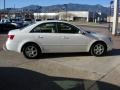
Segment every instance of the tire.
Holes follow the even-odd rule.
[[[26,58],[31,59],[35,59],[39,57],[41,53],[40,47],[37,45],[33,43],[30,43],[26,44],[23,48],[23,54]]]
[[[91,55],[96,56],[102,56],[106,55],[107,51],[107,47],[106,44],[105,44],[101,42],[96,42],[98,43],[93,44],[90,51]]]

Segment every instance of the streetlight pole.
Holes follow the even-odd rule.
[[[108,29],[111,33],[112,32],[111,23],[111,19],[112,13],[111,15],[112,11],[112,5],[114,1],[112,1],[110,2],[109,11],[110,9],[109,16],[109,25]]]
[[[118,13],[119,3],[118,5],[119,1],[120,0],[114,0],[114,11],[113,24],[112,34],[115,35],[116,35],[118,26]]]

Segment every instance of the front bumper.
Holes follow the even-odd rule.
[[[110,39],[107,43],[107,51],[112,51],[113,49],[113,41],[111,40]]]

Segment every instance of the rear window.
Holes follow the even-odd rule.
[[[51,22],[52,23],[45,23],[41,24],[34,28],[31,32],[34,33],[54,33],[56,28],[56,24]]]

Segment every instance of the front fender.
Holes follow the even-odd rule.
[[[98,41],[99,40],[95,40],[95,38],[93,41],[88,44],[87,51],[88,53],[90,51],[91,47],[94,43]]]

